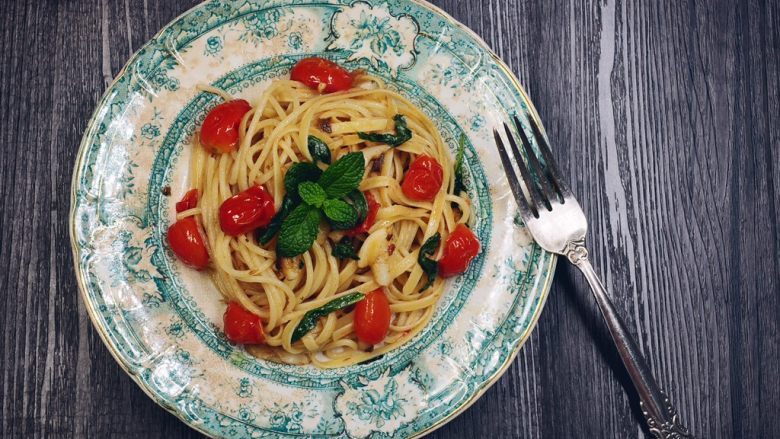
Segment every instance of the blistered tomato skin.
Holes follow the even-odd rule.
[[[261,186],[253,186],[242,192],[224,201],[220,207],[219,212],[220,227],[224,233],[230,236],[236,236],[251,232],[268,224],[275,214],[274,198]]]
[[[225,334],[229,341],[233,343],[246,345],[261,344],[265,342],[264,331],[260,317],[243,308],[238,302],[229,302],[223,317]]]
[[[302,83],[314,90],[326,93],[349,90],[353,84],[353,77],[349,72],[337,64],[324,58],[314,57],[301,59],[291,70],[291,79]]]
[[[176,256],[187,265],[198,270],[204,269],[208,266],[210,258],[201,233],[194,217],[190,216],[179,220],[169,227],[167,234],[168,243]]]
[[[443,169],[439,163],[433,158],[427,155],[423,155],[416,158],[410,166],[405,176],[401,187],[404,194],[410,199],[416,201],[432,201],[441,189],[443,181]]]
[[[452,277],[464,273],[468,268],[472,260],[479,254],[481,247],[479,240],[469,228],[462,224],[458,224],[453,232],[449,235],[445,244],[444,253],[442,257],[438,262],[439,273],[443,278]]]
[[[212,153],[228,153],[238,150],[239,134],[239,127],[242,119],[247,112],[251,110],[251,106],[246,100],[240,99],[236,99],[216,106],[208,113],[202,125],[200,135],[200,142],[202,146]]]
[[[385,339],[389,329],[391,318],[391,313],[389,301],[381,288],[367,294],[365,298],[356,304],[355,308],[354,323],[355,332],[359,341],[372,345],[380,343]]]
[[[178,201],[175,206],[177,214],[188,210],[197,207],[198,202],[199,198],[199,191],[196,189],[192,189],[186,193],[179,202]]]

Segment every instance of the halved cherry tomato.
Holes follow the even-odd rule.
[[[427,155],[423,155],[416,158],[411,164],[406,174],[402,183],[402,190],[405,195],[412,200],[419,201],[430,201],[434,199],[441,188],[443,180],[443,170],[440,164],[433,158]]]
[[[227,308],[223,316],[224,324],[224,332],[229,341],[239,344],[260,344],[264,343],[265,339],[264,331],[260,317],[243,308],[238,302],[233,301],[228,303]]]
[[[475,235],[469,228],[462,224],[458,224],[455,229],[448,237],[446,241],[443,256],[438,262],[439,274],[443,277],[451,277],[463,273],[467,270],[470,263],[480,251],[481,246],[479,241]]]
[[[344,231],[345,236],[355,236],[363,233],[367,233],[376,221],[378,211],[380,206],[373,196],[370,192],[365,192],[364,194],[366,198],[368,206],[368,211],[365,219],[363,223],[351,229]]]
[[[239,138],[239,125],[244,115],[251,110],[250,104],[245,100],[241,99],[237,99],[220,104],[213,108],[206,117],[202,125],[200,135],[200,143],[209,151],[215,153],[227,153],[237,150]]]
[[[190,216],[179,220],[169,227],[167,234],[167,239],[172,250],[181,261],[195,269],[201,270],[207,267],[209,262],[209,255],[204,243],[204,239],[200,231],[197,223],[194,217]]]
[[[261,186],[253,186],[242,192],[224,201],[220,207],[219,212],[219,219],[221,228],[224,233],[231,236],[236,236],[253,231],[268,224],[275,214],[274,198]]]
[[[199,191],[196,189],[191,189],[184,195],[180,201],[176,203],[175,207],[177,213],[179,213],[197,207],[198,202],[199,198]]]
[[[391,317],[391,313],[389,301],[381,288],[367,294],[365,298],[356,304],[355,308],[354,323],[354,327],[358,340],[368,344],[374,345],[383,341],[386,336],[389,329]]]
[[[317,57],[301,59],[291,70],[291,79],[297,81],[301,82],[310,88],[316,90],[326,93],[341,91],[351,89],[353,82],[353,77],[349,72],[337,64],[329,60]]]

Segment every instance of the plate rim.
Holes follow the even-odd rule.
[[[89,300],[87,286],[79,265],[79,246],[76,236],[76,205],[79,182],[78,176],[87,152],[88,140],[96,128],[95,122],[115,85],[127,74],[127,69],[147,46],[181,18],[202,7],[204,3],[198,3],[175,17],[167,23],[132,54],[106,87],[86,125],[75,160],[71,178],[71,189],[68,227],[73,264],[79,294],[92,324],[106,348],[119,366],[150,399],[189,427],[208,437],[215,437],[212,433],[199,425],[189,422],[180,411],[172,407],[154,393],[126,363],[116,347],[112,344],[104,326],[100,324],[94,304]],[[411,435],[410,438],[417,438],[427,435],[440,428],[468,409],[478,400],[504,375],[536,328],[541,314],[545,307],[555,273],[558,255],[540,248],[542,257],[549,256],[549,262],[546,267],[541,265],[539,271],[546,274],[542,285],[537,307],[532,315],[527,329],[518,340],[517,344],[501,365],[461,406],[425,429]],[[522,97],[528,107],[529,115],[540,128],[545,136],[546,131],[533,102],[518,79],[509,67],[477,33],[442,9],[426,0],[404,0],[432,11],[473,39],[479,47],[487,53]]]

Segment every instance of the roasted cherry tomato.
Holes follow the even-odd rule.
[[[368,211],[365,219],[363,223],[355,227],[344,232],[346,236],[355,236],[363,233],[367,233],[376,221],[378,211],[380,206],[373,196],[370,192],[365,192],[364,194],[366,198],[368,206]]]
[[[186,193],[179,202],[177,202],[175,206],[177,214],[178,213],[197,207],[198,202],[199,198],[199,193],[197,189],[192,189]]]
[[[416,201],[430,201],[434,199],[441,188],[443,180],[443,170],[440,164],[433,158],[427,155],[423,155],[416,158],[411,164],[406,174],[402,183],[402,192],[410,199]]]
[[[221,228],[224,233],[231,236],[236,236],[253,231],[268,224],[275,214],[274,198],[261,186],[253,186],[242,192],[224,201],[220,207],[219,212],[219,219]]]
[[[301,82],[310,88],[321,92],[328,93],[347,90],[351,88],[353,83],[353,77],[349,72],[335,63],[329,60],[317,57],[301,59],[291,70],[291,79],[297,81]]]
[[[458,224],[455,229],[448,237],[446,241],[443,256],[438,262],[439,274],[443,277],[450,277],[464,273],[468,268],[469,264],[480,251],[481,246],[479,241],[475,235],[469,228],[462,224]]]
[[[238,302],[229,302],[224,315],[224,331],[229,341],[239,344],[262,344],[265,340],[264,331],[260,317],[243,308]]]
[[[209,255],[204,243],[204,239],[200,231],[197,223],[194,217],[190,216],[179,220],[169,227],[167,234],[168,241],[171,248],[178,258],[188,265],[198,270],[201,270],[207,267],[209,262]]]
[[[209,112],[204,121],[201,128],[200,139],[201,144],[209,151],[215,153],[225,153],[236,151],[238,147],[239,135],[239,126],[244,115],[252,108],[246,100],[238,99],[219,104]]]
[[[356,304],[355,308],[354,323],[355,332],[359,340],[365,343],[373,345],[377,344],[383,341],[386,336],[389,329],[391,318],[391,313],[389,301],[381,288],[367,294],[365,298]]]

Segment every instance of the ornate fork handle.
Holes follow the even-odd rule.
[[[622,360],[640,397],[640,406],[650,431],[658,439],[672,439],[693,438],[687,428],[681,424],[677,411],[671,403],[668,397],[660,388],[653,377],[647,364],[633,338],[627,330],[624,322],[617,312],[604,287],[595,272],[588,259],[588,252],[584,244],[584,240],[573,242],[569,242],[564,253],[571,263],[578,267],[583,273],[591,288]]]

